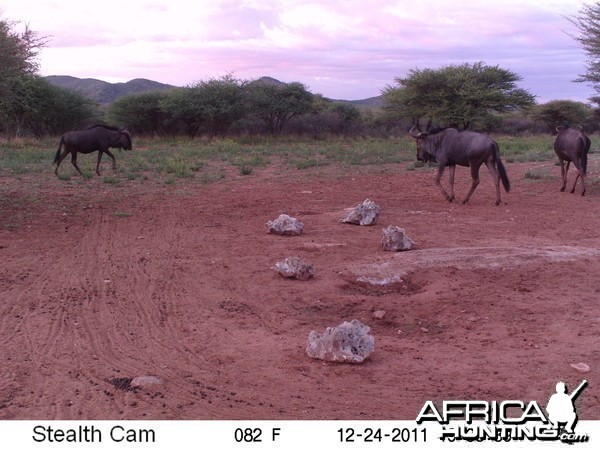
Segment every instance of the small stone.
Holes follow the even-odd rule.
[[[315,273],[314,266],[310,263],[304,261],[297,257],[287,257],[284,261],[278,262],[271,268],[275,270],[281,275],[288,278],[295,278],[299,280],[305,281],[313,277]]]
[[[163,380],[156,376],[146,375],[142,375],[144,376],[139,376],[132,379],[131,384],[132,387],[148,387],[163,384]]]
[[[590,367],[587,364],[583,363],[578,363],[574,364],[570,364],[571,367],[577,370],[582,373],[586,373],[590,371]]]
[[[380,207],[372,201],[367,199],[360,204],[353,208],[347,213],[346,217],[340,220],[340,222],[360,225],[364,226],[375,225],[378,219],[380,212]]]
[[[429,331],[426,327],[422,327],[420,328],[423,333],[428,333]]]
[[[313,330],[310,332],[306,351],[309,356],[313,358],[334,362],[355,363],[362,363],[374,350],[374,337],[369,334],[370,327],[355,319],[350,322],[344,322],[340,325],[336,327],[328,327],[323,334]]]
[[[381,241],[382,246],[384,251],[400,251],[411,250],[415,243],[411,238],[406,235],[404,229],[396,226],[389,225],[388,227],[383,230],[383,235]]]
[[[376,319],[383,319],[386,314],[387,313],[383,310],[377,310],[373,312],[373,318]]]
[[[267,222],[266,226],[268,233],[282,235],[300,235],[303,231],[304,224],[297,219],[285,214],[281,214],[278,218],[272,221]]]

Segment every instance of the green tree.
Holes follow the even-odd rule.
[[[584,4],[579,12],[577,16],[570,18],[571,23],[575,25],[580,34],[574,37],[582,47],[587,56],[586,67],[586,72],[574,81],[581,82],[586,82],[592,85],[595,90],[600,93],[600,1],[594,4]]]
[[[320,114],[324,123],[326,124],[331,131],[337,134],[347,134],[355,129],[361,116],[358,108],[351,104],[337,101],[330,103],[326,111]]]
[[[34,75],[38,69],[38,64],[36,59],[38,51],[44,44],[44,40],[37,37],[35,33],[26,26],[24,31],[19,33],[14,30],[16,23],[0,19],[0,120],[5,131],[13,130],[11,134],[18,134],[21,129],[20,123],[14,123],[15,118],[21,116],[22,110],[16,115],[14,108],[22,109],[23,105],[19,103],[19,96],[22,92],[21,87],[28,82],[27,77]]]
[[[298,82],[284,83],[279,84],[260,82],[253,82],[248,85],[248,93],[250,114],[262,120],[271,134],[276,135],[280,134],[291,119],[311,111],[313,100],[313,96],[303,84]]]
[[[243,118],[246,111],[245,92],[244,87],[246,82],[236,79],[232,74],[228,74],[219,78],[202,81],[191,88],[196,90],[198,98],[201,104],[201,114],[206,130],[212,135],[224,135],[233,123]]]
[[[216,79],[202,81],[190,86],[169,92],[167,96],[161,103],[163,110],[167,115],[171,127],[182,127],[187,134],[193,137],[202,131],[214,136],[224,134],[234,122],[244,117],[245,111],[245,96],[244,83],[229,74]]]
[[[201,112],[201,101],[197,92],[186,86],[186,88],[179,88],[168,92],[167,96],[160,102],[161,108],[167,116],[167,126],[170,132],[175,133],[182,131],[189,136],[193,138],[199,133],[203,124],[203,120]]]
[[[34,75],[22,75],[13,85],[13,92],[15,96],[10,108],[10,121],[15,128],[15,134],[18,135],[24,132],[32,133],[37,137],[60,134],[68,130],[80,127],[94,115],[94,106],[92,101],[77,93],[54,86],[41,77]]]
[[[411,69],[407,78],[395,78],[396,85],[386,87],[383,91],[386,110],[396,118],[408,118],[414,121],[423,118],[442,124],[466,129],[475,121],[488,121],[490,114],[506,112],[534,104],[534,96],[525,90],[517,87],[516,83],[521,77],[498,66],[488,66],[479,62],[474,64],[451,65],[436,69]]]
[[[138,134],[159,135],[165,131],[165,127],[168,120],[168,114],[163,107],[163,103],[168,97],[168,92],[162,91],[154,91],[145,93],[125,96],[117,100],[110,105],[107,111],[107,116],[110,122],[120,124],[125,126],[130,130]]]
[[[555,100],[539,105],[532,109],[531,116],[533,119],[544,124],[550,131],[561,125],[580,125],[589,128],[594,120],[594,111],[587,105],[581,102],[569,100]]]

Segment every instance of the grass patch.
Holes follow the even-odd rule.
[[[330,164],[330,162],[328,161],[316,158],[310,158],[308,159],[296,161],[294,165],[295,165],[296,169],[302,170],[303,169],[307,169],[312,167],[325,166]]]
[[[239,167],[239,174],[242,175],[248,175],[252,174],[253,170],[254,169],[250,166],[246,165],[243,165]]]
[[[113,176],[106,176],[104,177],[103,178],[103,183],[108,184],[116,185],[120,183],[120,180],[117,178]]]
[[[125,218],[126,217],[131,217],[132,215],[132,213],[124,211],[118,211],[114,213],[114,216]]]
[[[422,161],[417,161],[419,160],[415,161],[414,161],[408,164],[406,168],[407,171],[413,171],[417,169],[417,168],[421,168],[425,167],[426,164]]]
[[[215,139],[211,140],[182,138],[156,139],[134,138],[134,150],[125,152],[118,152],[116,156],[118,171],[103,179],[104,183],[116,185],[127,180],[143,180],[154,179],[165,184],[172,184],[180,180],[196,180],[204,184],[222,180],[225,176],[223,169],[218,169],[225,163],[236,167],[241,175],[250,175],[258,167],[268,166],[273,161],[282,162],[290,167],[300,170],[335,164],[345,166],[359,166],[407,163],[406,170],[411,172],[424,166],[416,160],[416,147],[413,139],[408,136],[397,138],[333,138],[322,140],[284,136],[279,138],[247,136],[236,139]],[[52,174],[52,160],[56,146],[55,139],[41,141],[22,141],[0,142],[0,175],[17,175],[35,173]],[[494,139],[498,142],[502,159],[507,162],[551,161],[556,159],[553,149],[554,137],[549,135],[519,137],[494,135]],[[79,156],[79,163],[84,174],[82,182],[94,177],[96,154]],[[69,181],[75,173],[66,166],[58,180]],[[592,148],[598,147],[600,138],[592,136]]]
[[[524,174],[525,179],[535,180],[550,179],[554,178],[549,168],[545,167],[536,167],[534,168],[529,168]]]

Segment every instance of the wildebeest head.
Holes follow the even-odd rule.
[[[410,136],[416,140],[417,148],[417,159],[422,162],[430,162],[428,161],[436,162],[435,153],[435,143],[433,139],[429,138],[430,134],[429,132],[421,132],[415,129],[418,127],[416,125],[411,128],[409,132]]]
[[[132,143],[130,133],[124,128],[119,129],[119,134],[118,139],[114,146],[114,147],[119,148],[121,148],[125,150],[132,150]]]

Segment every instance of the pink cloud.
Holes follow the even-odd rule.
[[[307,1],[218,0],[189,2],[182,0],[166,2],[138,0],[123,1],[104,0],[101,5],[87,2],[69,3],[52,0],[4,0],[2,16],[29,22],[31,28],[52,39],[40,55],[44,74],[65,74],[99,78],[120,76],[123,80],[139,77],[151,77],[160,81],[183,85],[232,71],[241,79],[269,75],[287,81],[297,80],[328,96],[353,98],[376,95],[396,77],[405,75],[410,68],[439,67],[443,65],[479,61],[506,67],[537,83],[530,86],[534,94],[543,85],[554,86],[558,96],[571,92],[580,97],[582,85],[572,85],[564,71],[572,71],[571,79],[583,70],[584,55],[573,39],[564,32],[573,30],[565,16],[576,14],[581,4],[575,0],[555,0],[544,2],[513,0],[474,0],[464,7],[439,0],[416,1],[372,0],[365,11],[365,2],[357,0]]]

